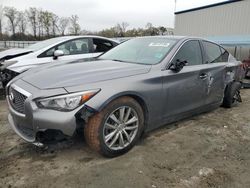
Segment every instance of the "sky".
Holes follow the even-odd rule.
[[[0,0],[0,5],[7,6],[13,6],[19,10],[24,10],[30,7],[35,7],[40,8],[51,11],[61,17],[68,17],[73,14],[77,14],[79,17],[79,22],[82,29],[93,31],[97,31],[114,26],[118,23],[125,22],[129,23],[129,29],[133,28],[144,27],[149,22],[156,26],[174,27],[174,13],[176,8],[176,11],[183,10],[215,3],[219,2],[224,0],[176,0],[176,7],[175,6],[175,0],[104,0]]]

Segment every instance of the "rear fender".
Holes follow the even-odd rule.
[[[225,87],[230,83],[235,81],[240,82],[242,81],[243,77],[242,66],[241,68],[242,63],[238,61],[239,62],[235,62],[231,63],[230,62],[226,65],[225,80]]]

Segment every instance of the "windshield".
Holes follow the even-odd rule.
[[[58,38],[54,38],[38,42],[34,44],[27,47],[27,48],[32,50],[35,51],[39,50],[51,45],[61,41],[62,41],[64,40],[60,37],[56,37]]]
[[[121,44],[107,52],[101,56],[100,55],[99,59],[103,59],[121,61],[134,63],[143,64],[150,64],[150,65],[159,63],[168,53],[177,41],[176,39],[172,39],[161,37],[157,38],[157,37],[151,37],[146,38],[138,38],[132,39]]]

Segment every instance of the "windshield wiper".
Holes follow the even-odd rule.
[[[134,62],[128,61],[117,59],[105,59],[99,58],[97,59],[104,60],[109,60],[113,61],[126,63],[139,64],[144,64],[142,63]]]
[[[96,59],[103,60],[108,60],[120,62],[127,62],[122,60],[116,59],[106,59],[98,58]]]
[[[111,59],[112,61],[123,62],[127,62],[122,60],[117,59]]]

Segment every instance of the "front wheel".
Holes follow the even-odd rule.
[[[143,130],[144,120],[144,116],[143,111],[141,107],[137,102],[137,101],[130,97],[122,97],[113,101],[105,107],[102,111],[90,118],[84,129],[84,134],[88,145],[93,149],[98,152],[107,157],[115,157],[125,153],[131,149],[139,138]]]

